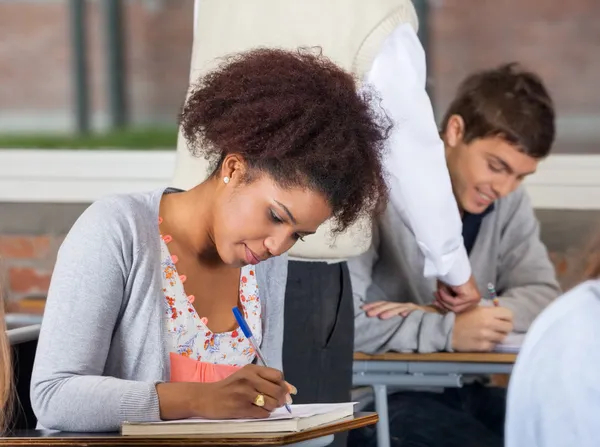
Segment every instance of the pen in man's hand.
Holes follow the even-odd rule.
[[[494,305],[494,306],[498,307],[499,305],[499,301],[497,297],[496,291],[494,286],[492,283],[488,283],[488,287],[487,285],[489,295],[489,299],[491,299]]]

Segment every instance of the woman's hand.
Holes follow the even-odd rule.
[[[267,418],[271,412],[285,404],[290,391],[287,384],[283,379],[283,374],[278,370],[250,364],[244,367],[227,378],[217,382],[205,384],[202,389],[198,388],[193,398],[192,409],[194,416],[211,419],[250,418]],[[258,395],[263,395],[264,406],[255,405]]]
[[[278,370],[250,364],[245,366],[224,380],[210,383],[193,383],[189,382],[167,383],[161,383],[156,386],[160,409],[160,415],[163,420],[181,419],[195,417],[215,419],[266,418],[274,410],[282,406],[287,402],[291,403],[290,394],[296,394],[296,388],[283,380],[283,374]],[[263,395],[264,406],[255,405],[258,395]]]

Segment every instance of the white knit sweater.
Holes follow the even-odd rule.
[[[366,74],[386,37],[399,25],[408,22],[417,30],[417,15],[410,0],[304,0],[295,2],[275,0],[197,0],[196,18],[190,77],[192,83],[216,65],[219,58],[229,54],[263,46],[293,49],[300,47],[321,46],[325,55],[360,79]],[[369,247],[371,241],[370,222],[360,221],[332,241],[329,223],[322,225],[317,234],[311,236],[304,242],[298,242],[290,252],[290,256],[303,259],[337,261],[361,254]],[[178,141],[176,170],[172,186],[187,189],[205,180],[208,170],[207,160],[190,156],[185,140],[180,136]]]

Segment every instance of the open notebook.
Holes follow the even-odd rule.
[[[199,435],[267,433],[284,432],[296,432],[309,429],[353,416],[355,403],[343,403],[339,404],[323,404],[291,405],[292,414],[288,413],[284,407],[274,411],[269,418],[258,419],[211,420],[199,418],[195,418],[180,420],[153,422],[125,422],[122,426],[121,431],[123,436]]]
[[[520,350],[525,338],[526,333],[518,333],[512,332],[507,335],[503,342],[497,345],[494,352],[513,353],[518,353]]]

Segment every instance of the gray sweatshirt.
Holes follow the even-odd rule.
[[[51,281],[31,382],[31,403],[40,424],[43,428],[67,431],[117,431],[123,421],[160,421],[156,383],[168,380],[170,373],[164,337],[162,278],[158,221],[159,204],[164,188],[149,193],[115,196],[94,202],[77,220],[61,246]],[[282,369],[282,357],[284,294],[287,275],[287,258],[283,256],[259,264],[256,269],[263,314],[263,336],[261,349],[271,367]]]
[[[366,253],[349,261],[355,308],[355,352],[378,353],[390,351],[407,352],[421,352],[450,351],[455,314],[451,313],[444,315],[418,310],[411,313],[405,318],[397,317],[387,320],[367,317],[360,307],[365,303],[380,300],[402,302],[410,302],[421,305],[431,304],[436,286],[436,279],[423,277],[424,260],[416,241],[396,210],[390,206],[375,224],[373,243]],[[539,225],[524,189],[520,188],[508,196],[497,201],[494,210],[484,217],[476,240],[470,254],[472,269],[480,291],[485,294],[489,282],[495,284],[501,306],[509,308],[514,312],[514,331],[526,332],[535,317],[560,293],[553,266],[549,259],[546,248],[539,239]]]

